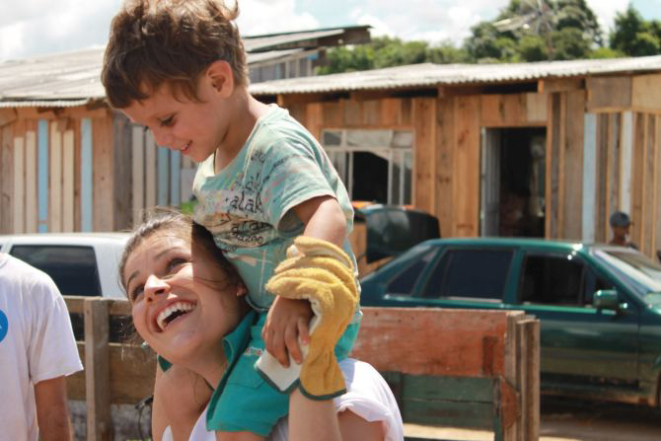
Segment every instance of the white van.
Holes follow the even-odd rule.
[[[63,295],[90,296],[100,296],[108,298],[125,298],[118,273],[118,265],[125,245],[130,235],[126,233],[41,233],[33,234],[0,235],[0,251],[12,255],[45,272],[53,279]]]

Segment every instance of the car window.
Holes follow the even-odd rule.
[[[102,296],[95,254],[92,247],[78,246],[34,245],[16,245],[11,248],[10,254],[47,273],[54,281],[61,293],[65,295],[90,296]]]
[[[433,272],[423,293],[424,297],[456,297],[503,300],[505,286],[514,251],[510,250],[447,250]]]
[[[584,271],[584,263],[570,255],[528,255],[525,259],[522,274],[522,280],[520,286],[520,298],[522,302],[541,304],[583,305],[583,301]]]
[[[423,271],[430,263],[438,252],[438,250],[434,249],[422,254],[420,258],[416,260],[409,266],[405,270],[400,273],[389,283],[387,291],[389,293],[403,295],[411,295],[415,286],[415,285]]]
[[[595,273],[592,269],[588,269],[585,274],[585,285],[583,301],[583,305],[592,305],[593,301],[594,293],[600,290],[612,290],[616,287],[610,282],[604,278]]]

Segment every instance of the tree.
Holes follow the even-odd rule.
[[[530,9],[524,8],[521,0],[512,0],[499,14],[495,20],[482,22],[472,28],[472,36],[466,40],[464,47],[475,61],[495,60],[503,62],[522,61],[539,61],[549,59],[562,59],[587,58],[592,50],[603,43],[601,30],[596,16],[584,0],[544,0],[547,9],[543,17],[511,30],[499,31],[495,25],[499,21],[523,16],[529,13]]]
[[[627,55],[632,56],[642,56],[659,54],[661,47],[661,25],[655,21],[649,22],[645,21],[635,8],[630,4],[625,12],[616,14],[613,31],[610,36],[610,47]]]
[[[328,51],[327,56],[328,64],[317,71],[319,75],[364,70],[429,62],[438,63],[454,63],[465,62],[468,58],[463,50],[456,47],[450,42],[444,42],[437,46],[433,46],[424,41],[411,41],[405,42],[397,38],[383,37],[373,38],[370,44],[351,47],[339,47]]]

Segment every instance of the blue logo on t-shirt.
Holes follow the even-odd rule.
[[[1,310],[0,311],[0,342],[2,342],[6,336],[8,332],[9,322],[8,324],[8,319],[5,313]]]

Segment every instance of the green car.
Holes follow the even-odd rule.
[[[539,318],[541,325],[541,368],[542,392],[658,406],[661,399],[661,267],[636,250],[611,246],[528,239],[480,239],[439,239],[423,242],[362,279],[361,305],[368,306],[426,307],[521,310]]]

